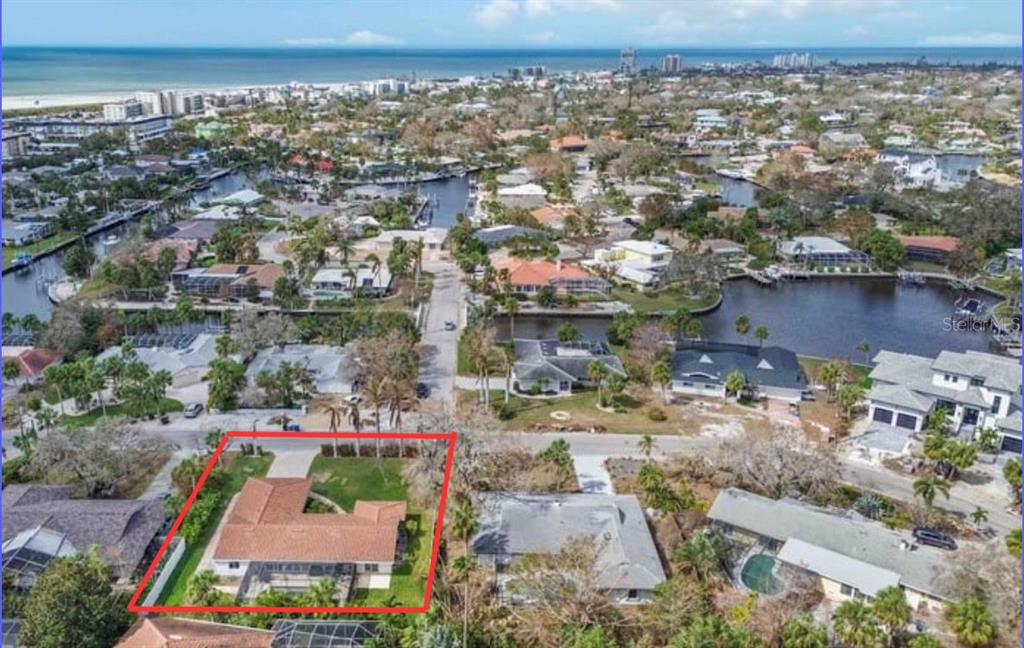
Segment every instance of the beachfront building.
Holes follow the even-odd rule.
[[[307,513],[304,508],[311,497],[312,478],[249,478],[230,507],[215,542],[210,568],[229,586],[236,587],[239,601],[250,601],[269,588],[285,592],[302,592],[320,579],[329,578],[336,580],[336,599],[345,601],[353,589],[387,589],[390,585],[390,574],[401,559],[406,540],[403,527],[407,505],[402,501],[356,501],[351,513],[339,509],[326,513]],[[313,497],[330,507],[334,503]]]
[[[648,287],[657,284],[672,258],[673,249],[666,245],[650,241],[624,240],[613,243],[608,247],[595,250],[592,259],[586,261],[582,264],[590,269],[612,268],[616,280],[640,287]]]
[[[608,282],[598,277],[592,276],[577,265],[565,263],[561,261],[532,260],[511,257],[494,262],[494,268],[499,274],[507,270],[509,283],[515,292],[528,295],[535,294],[547,286],[553,288],[557,294],[607,294],[610,289]]]
[[[739,571],[739,579],[744,586],[763,593],[775,593],[784,583],[783,573],[788,569],[815,577],[826,599],[835,604],[854,599],[869,600],[885,587],[897,587],[903,591],[910,607],[920,613],[939,612],[951,598],[941,577],[948,564],[948,557],[941,549],[917,545],[909,533],[888,530],[879,523],[861,518],[850,512],[821,508],[789,498],[774,500],[735,488],[728,488],[719,493],[707,514],[714,527],[736,545],[745,549]]]
[[[672,379],[671,388],[673,393],[724,398],[726,394],[725,382],[730,373],[737,371],[743,375],[747,391],[775,399],[797,402],[808,388],[808,383],[795,353],[782,347],[772,346],[767,347],[708,341],[684,340],[679,342],[671,358]]]
[[[513,493],[492,492],[482,494],[479,506],[479,531],[472,541],[472,551],[481,565],[493,571],[500,597],[509,604],[529,603],[534,595],[517,587],[512,567],[526,556],[556,554],[575,537],[590,537],[596,542],[597,558],[594,567],[599,574],[598,585],[610,601],[621,604],[639,603],[651,599],[655,588],[666,578],[641,506],[634,495]]]
[[[23,132],[14,132],[6,130],[2,132],[2,158],[5,160],[11,159],[25,155],[28,146],[31,141],[31,134]]]
[[[616,374],[624,378],[626,374],[621,361],[610,349],[605,342],[588,340],[562,342],[558,340],[516,339],[514,343],[515,349],[515,361],[512,371],[513,388],[520,393],[528,394],[569,395],[576,389],[595,386],[588,370],[593,361],[603,364],[607,375]]]
[[[819,236],[801,236],[782,242],[779,246],[779,254],[784,258],[790,261],[817,267],[830,267],[868,264],[872,262],[870,256],[860,251],[852,249],[845,245],[831,238]]]
[[[970,350],[963,353],[944,351],[935,358],[931,358],[882,350],[874,358],[875,366],[870,375],[873,385],[869,393],[869,433],[888,432],[902,432],[903,439],[924,429],[928,416],[938,408],[943,408],[948,413],[951,432],[972,440],[977,432],[985,427],[999,432],[1001,450],[1021,454],[1021,368],[1019,360]]]

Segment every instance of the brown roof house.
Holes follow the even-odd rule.
[[[2,359],[4,363],[11,361],[16,363],[20,369],[20,377],[9,383],[5,378],[4,383],[14,385],[29,382],[33,382],[38,379],[46,368],[61,358],[57,351],[30,346],[2,346]]]
[[[308,478],[251,478],[246,483],[230,510],[216,542],[212,557],[212,568],[228,585],[238,578],[238,599],[247,602],[269,587],[282,591],[302,592],[314,582],[328,577],[338,582],[337,598],[345,601],[351,588],[386,588],[390,586],[390,573],[404,551],[405,537],[402,525],[406,515],[406,503],[394,501],[356,501],[351,514],[338,509],[331,513],[304,513],[307,501],[311,497],[324,502],[330,501],[310,494],[312,480]]]
[[[274,632],[200,620],[170,617],[146,617],[138,620],[128,631],[115,648],[271,648],[275,636]]]

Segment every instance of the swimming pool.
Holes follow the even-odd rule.
[[[740,577],[744,586],[751,590],[760,593],[769,594],[778,590],[778,583],[772,573],[775,565],[775,560],[772,556],[765,554],[758,554],[748,558],[741,571]]]

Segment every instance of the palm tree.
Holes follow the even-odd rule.
[[[746,386],[746,378],[742,372],[738,370],[734,370],[725,377],[724,386],[727,394],[735,394],[737,399]]]
[[[803,613],[790,618],[783,628],[782,639],[782,645],[788,648],[828,648],[828,633],[827,628],[814,622],[813,616],[809,613]]]
[[[187,600],[190,604],[204,606],[214,605],[220,597],[220,593],[216,586],[220,584],[220,578],[211,570],[204,570],[195,574],[189,579],[187,589]]]
[[[682,337],[684,328],[692,317],[689,311],[683,307],[678,309],[667,315],[663,319],[664,324],[673,331],[677,339]]]
[[[652,381],[659,385],[662,392],[663,402],[668,403],[667,388],[672,379],[672,373],[670,365],[666,361],[662,360],[655,363],[651,369],[651,377]]]
[[[651,455],[655,445],[655,441],[652,435],[648,434],[644,434],[637,443],[638,447],[645,456],[648,462],[650,461]]]
[[[997,632],[997,627],[993,616],[982,601],[975,597],[969,597],[957,603],[952,604],[947,608],[946,617],[950,627],[956,635],[960,643],[971,648],[980,648],[991,645],[995,640]]]
[[[878,591],[871,604],[874,615],[886,629],[889,635],[889,645],[895,645],[898,639],[903,633],[904,628],[909,624],[912,618],[912,610],[906,599],[905,593],[898,586],[889,586]]]
[[[386,401],[386,396],[384,392],[383,384],[377,380],[373,380],[366,386],[366,394],[369,401],[375,412],[375,425],[377,434],[381,434],[381,409]],[[380,455],[381,440],[379,436],[376,440],[377,456],[379,459]]]
[[[519,309],[519,302],[513,293],[508,293],[503,300],[503,305],[509,318],[509,336],[510,340],[515,340],[515,317]]]
[[[343,408],[333,403],[330,403],[324,406],[323,412],[329,417],[328,431],[332,433],[337,433],[339,425],[343,416]],[[332,440],[335,456],[337,456],[338,450],[338,437],[334,436]]]
[[[697,319],[690,319],[684,326],[684,335],[689,338],[694,339],[698,339],[702,336],[703,330],[703,325],[701,321]]]
[[[587,375],[589,380],[594,383],[597,389],[597,404],[599,407],[602,403],[602,385],[608,373],[607,367],[601,362],[597,360],[593,360],[588,364],[587,371]]]
[[[842,603],[836,610],[833,616],[833,627],[836,637],[845,644],[854,648],[874,648],[884,644],[883,632],[870,606],[859,600],[849,600]]]
[[[749,333],[751,327],[751,323],[749,318],[746,314],[742,314],[736,318],[734,325],[736,332],[740,335],[744,337]]]
[[[915,496],[921,498],[928,507],[932,506],[937,495],[941,493],[948,499],[950,491],[950,483],[944,479],[935,476],[918,479],[913,484],[913,488]]]
[[[865,354],[865,365],[870,364],[870,344],[867,339],[863,339],[856,346],[857,350]]]
[[[357,399],[353,399],[347,404],[346,413],[346,418],[356,434],[355,439],[355,455],[360,457],[360,441],[359,434],[361,433],[362,423],[361,415]]]
[[[470,554],[470,539],[479,531],[479,525],[476,513],[471,501],[465,499],[458,504],[453,511],[453,515],[450,528],[454,536],[464,542],[465,554],[468,558]],[[465,578],[463,614],[463,646],[467,645],[468,630],[469,590],[469,578]]]
[[[843,378],[844,372],[842,364],[836,360],[830,360],[820,367],[819,374],[819,379],[825,387],[830,401],[832,399],[840,382]]]
[[[673,555],[675,562],[679,564],[682,570],[688,572],[702,582],[706,582],[722,569],[722,562],[726,549],[719,537],[710,533],[702,533],[696,535],[678,545]]]
[[[509,403],[510,399],[512,376],[515,360],[514,342],[504,341],[497,344],[501,353],[503,366],[505,373],[505,378],[504,403]]]
[[[975,525],[980,527],[983,524],[988,521],[988,513],[983,507],[977,506],[975,510],[971,514],[971,518]]]
[[[768,339],[769,335],[769,331],[766,325],[759,325],[755,330],[754,334],[758,341],[759,342],[759,346],[763,346],[764,342]]]

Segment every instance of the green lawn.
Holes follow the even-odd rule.
[[[68,415],[61,417],[60,423],[71,428],[94,426],[97,421],[103,417],[104,413],[103,408],[98,407],[86,413],[74,416]],[[163,397],[159,407],[154,405],[147,410],[147,414],[156,415],[160,413],[179,412],[183,411],[184,405],[178,400]],[[109,417],[128,416],[125,404],[118,403],[106,406],[106,415]]]
[[[690,311],[712,307],[718,299],[717,295],[709,299],[695,299],[684,296],[682,286],[675,285],[657,291],[639,292],[620,287],[613,288],[612,297],[618,300],[631,305],[639,312],[671,312],[681,308],[685,308]]]
[[[681,425],[662,403],[660,397],[644,401],[626,393],[618,397],[618,411],[612,412],[601,410],[596,407],[597,391],[587,390],[564,397],[530,399],[513,395],[509,400],[515,411],[514,417],[502,422],[504,427],[511,430],[524,430],[535,425],[563,425],[588,428],[601,426],[609,433],[632,434],[679,434]],[[666,421],[652,421],[647,414],[651,407],[658,407],[670,415]],[[460,391],[459,402],[466,404],[478,398],[478,391]],[[496,406],[504,401],[504,390],[491,389],[491,403]],[[555,411],[569,412],[570,418],[566,421],[557,421],[549,415]]]
[[[407,487],[402,476],[405,460],[348,457],[332,458],[316,456],[308,474],[314,479],[313,491],[334,501],[347,511],[351,511],[356,500],[396,500],[408,502],[406,527],[409,535],[408,549],[402,563],[393,570],[390,589],[384,590],[360,590],[354,593],[352,600],[354,605],[367,607],[384,605],[419,606],[423,602],[430,559],[430,547],[432,540],[433,512],[422,511],[409,499]]]
[[[10,264],[20,253],[27,252],[33,255],[43,252],[78,237],[77,233],[64,231],[50,236],[46,238],[26,246],[3,246],[2,251],[2,259],[3,267],[7,268]]]
[[[820,367],[830,360],[811,356],[798,355],[798,360],[809,380],[813,382],[817,378]],[[861,386],[867,389],[871,388],[872,382],[869,377],[872,367],[865,364],[851,363],[854,372]],[[860,354],[857,350],[855,353]]]
[[[220,488],[221,504],[213,516],[209,525],[198,542],[186,547],[184,555],[173,573],[158,602],[163,605],[180,605],[184,603],[187,591],[188,582],[198,566],[206,547],[211,539],[223,515],[232,496],[240,491],[248,477],[260,477],[265,476],[273,460],[273,454],[266,454],[256,457],[244,457],[233,453],[224,455],[224,468],[227,477]]]

